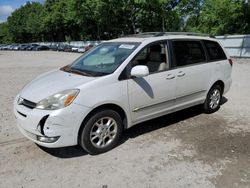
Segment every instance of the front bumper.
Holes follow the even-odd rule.
[[[20,96],[17,96],[14,101],[14,113],[16,117],[17,121],[17,126],[21,133],[26,137],[36,143],[42,146],[52,148],[63,147],[68,146],[77,145],[77,141],[78,133],[80,127],[83,120],[90,110],[89,108],[73,103],[69,106],[65,108],[57,110],[47,110],[31,109],[22,105],[17,105],[17,100]]]

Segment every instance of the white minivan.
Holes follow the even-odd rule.
[[[213,113],[220,108],[222,96],[230,89],[231,81],[232,61],[215,38],[207,36],[200,36],[190,33],[143,33],[104,42],[83,55],[71,64],[41,75],[25,86],[15,99],[14,104],[14,111],[19,129],[26,137],[42,146],[51,148],[78,145],[78,144],[91,154],[97,154],[105,152],[116,146],[124,130],[136,124],[192,106],[202,104],[205,113]]]

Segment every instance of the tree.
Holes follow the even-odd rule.
[[[245,0],[118,0],[46,0],[44,4],[29,2],[25,5],[14,11],[5,24],[0,24],[0,42],[18,42],[51,41],[60,41],[104,39],[109,39],[128,34],[132,34],[140,31],[144,32],[155,31],[190,31],[207,33],[217,35],[223,34],[246,33],[250,33],[250,9]]]
[[[3,43],[8,43],[6,44],[11,43],[12,40],[10,35],[9,33],[8,24],[6,23],[1,23],[0,26],[0,44]]]
[[[244,18],[242,21],[246,23],[246,27],[243,31],[242,29],[242,34],[249,34],[250,32],[250,5],[248,0],[248,3],[245,4],[243,8]]]
[[[79,32],[82,40],[92,38],[96,39],[100,39],[101,31],[101,20],[102,16],[100,12],[102,5],[102,0],[75,0],[73,4],[74,16],[75,19],[77,24],[80,28]]]
[[[56,41],[65,41],[67,37],[67,39],[77,39],[78,27],[75,20],[76,20],[73,7],[73,1],[71,0],[47,0],[44,5],[44,8],[42,16],[43,24],[43,28],[44,38],[45,40]]]
[[[187,26],[188,30],[196,31],[204,33],[207,33],[215,35],[234,34],[236,34],[243,33],[247,26],[247,24],[245,21],[245,16],[244,11],[245,1],[243,0],[205,0],[202,8],[199,15],[197,19],[196,16],[192,16],[189,18]]]
[[[175,9],[179,4],[182,1],[178,0],[141,0],[140,3],[141,10],[139,14],[138,15],[138,20],[140,27],[142,31],[174,31],[172,30],[178,31],[180,27],[181,19],[177,12],[177,9]]]
[[[10,17],[8,17],[8,27],[9,33],[14,42],[28,42],[39,41],[41,40],[40,36],[41,28],[41,14],[43,7],[40,3],[36,3],[36,2],[31,3],[27,2],[26,5],[22,6],[18,9],[14,11]]]

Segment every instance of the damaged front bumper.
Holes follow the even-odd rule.
[[[53,148],[77,145],[78,141],[77,142],[78,132],[80,127],[83,120],[89,111],[90,109],[81,105],[75,104],[73,103],[69,106],[65,108],[57,110],[42,110],[34,108],[32,109],[27,107],[23,105],[19,105],[17,101],[19,97],[18,95],[14,101],[14,113],[16,117],[17,121],[17,125],[21,133],[29,139],[38,144],[45,147]]]

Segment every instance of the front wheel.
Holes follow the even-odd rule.
[[[79,140],[79,144],[89,153],[94,155],[97,154],[103,153],[110,150],[115,147],[118,143],[120,136],[121,138],[123,128],[122,124],[122,120],[119,114],[116,112],[112,110],[108,109],[104,109],[96,112],[88,119],[85,125],[81,131],[80,132]]]
[[[218,85],[214,85],[216,86],[213,86],[210,90],[207,95],[207,97],[203,106],[204,112],[208,114],[216,112],[218,110],[219,110],[222,98],[222,90],[220,86]]]

